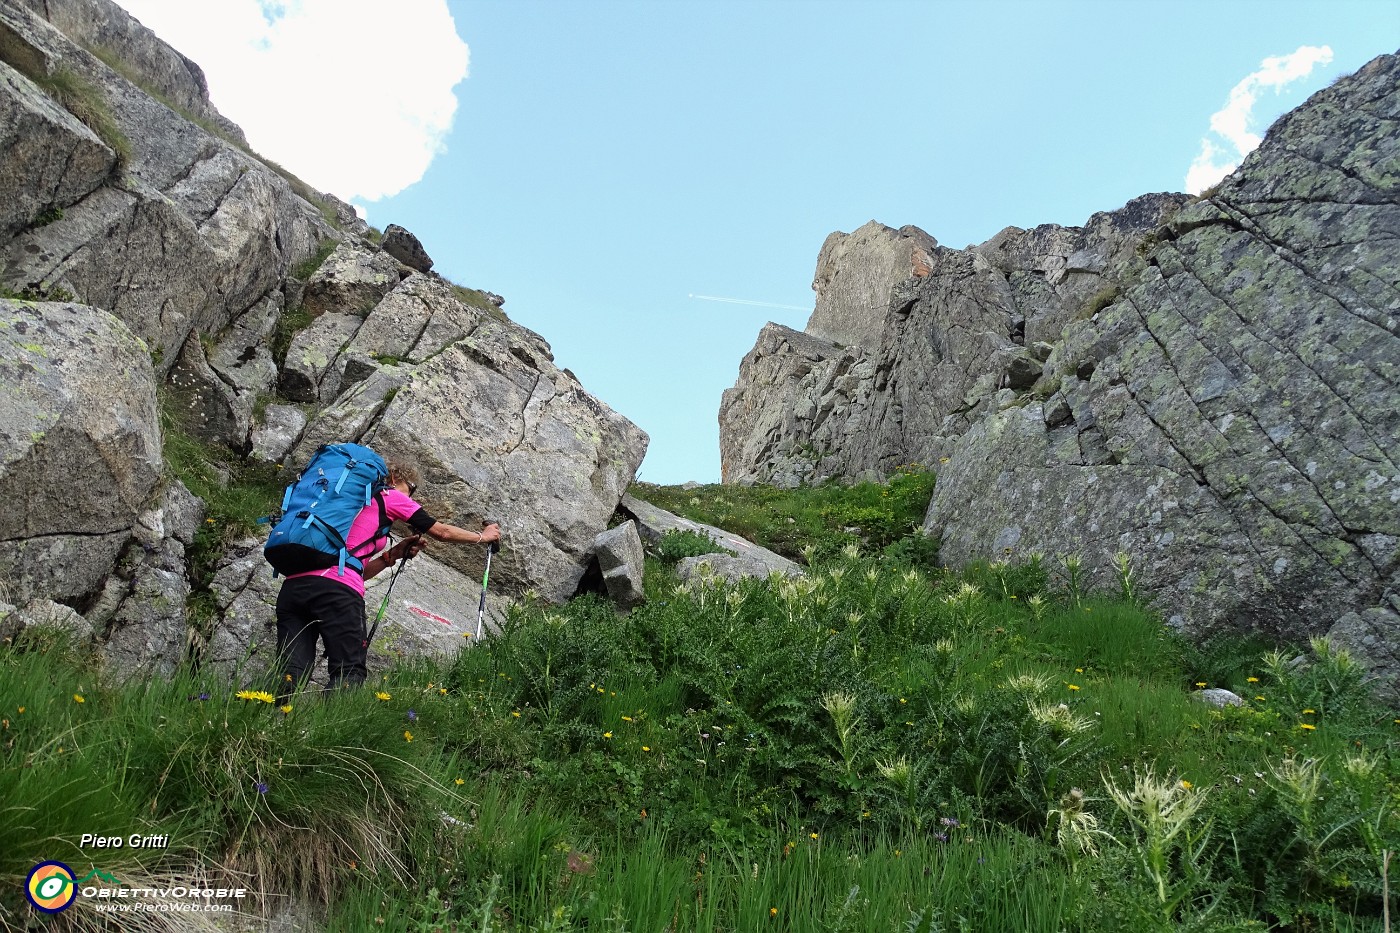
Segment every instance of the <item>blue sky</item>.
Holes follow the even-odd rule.
[[[982,242],[1007,225],[1076,224],[1148,191],[1181,191],[1206,139],[1228,152],[1230,139],[1211,133],[1212,114],[1235,113],[1233,136],[1257,132],[1325,84],[1400,45],[1400,4],[1377,0],[1176,2],[997,0],[973,3],[859,0],[649,0],[418,0],[395,5],[398,29],[383,28],[382,5],[359,20],[328,0],[260,4],[274,33],[285,15],[288,57],[308,67],[304,82],[244,105],[231,90],[250,73],[222,18],[259,0],[196,4],[130,0],[128,9],[206,68],[215,104],[247,130],[253,146],[316,185],[355,199],[376,227],[398,222],[418,235],[444,275],[462,284],[502,294],[511,318],[539,332],[590,391],[648,431],[652,443],[639,477],[650,482],[718,481],[718,403],[766,320],[804,327],[818,250],[828,233],[875,221],[917,225],[951,248]],[[331,138],[316,102],[324,96],[362,115],[358,137]],[[1306,48],[1318,50],[1289,60],[1299,75],[1260,65]],[[319,7],[340,24],[333,40],[314,21]],[[690,295],[733,298],[805,310],[704,301]],[[255,124],[284,109],[289,120],[266,132]],[[292,32],[319,38],[320,49],[294,46]],[[400,92],[397,99],[364,98],[374,86]]]

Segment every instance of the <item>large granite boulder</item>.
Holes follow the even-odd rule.
[[[307,281],[302,303],[305,309],[317,315],[331,313],[364,318],[400,281],[400,264],[389,254],[351,239],[341,241]]]
[[[609,598],[622,609],[629,610],[645,601],[644,585],[645,553],[635,521],[629,520],[598,535],[594,542],[594,550]]]
[[[591,556],[594,538],[607,524],[646,450],[647,434],[587,393],[572,375],[554,365],[546,343],[525,328],[491,319],[420,364],[387,403],[367,437],[387,456],[400,455],[418,463],[425,482],[419,496],[435,517],[472,528],[487,519],[501,522],[504,538],[491,575],[509,593],[533,590],[549,600],[563,600],[574,594]],[[480,548],[446,548],[440,559],[471,577],[480,575]]]
[[[162,465],[155,377],[147,350],[118,319],[102,310],[70,303],[40,303],[0,300],[0,429],[0,492],[11,505],[0,518],[0,578],[5,580],[9,600],[21,603],[37,596],[75,603],[99,590],[159,481]]]
[[[882,342],[891,293],[895,286],[912,277],[928,275],[932,265],[931,251],[938,245],[933,237],[916,227],[906,226],[897,231],[872,220],[850,234],[835,232],[829,235],[820,251],[812,287],[817,296],[815,306],[806,328],[807,333],[833,343],[878,350]]]
[[[1356,651],[1371,643],[1376,665],[1394,664],[1394,629],[1372,610],[1400,590],[1400,326],[1400,249],[1400,138],[1392,131],[1400,112],[1400,58],[1384,55],[1275,123],[1262,145],[1213,194],[1180,210],[1153,239],[1140,277],[1096,317],[1072,323],[1044,367],[1050,398],[988,414],[963,437],[936,487],[925,527],[942,538],[941,558],[951,563],[1000,555],[1001,550],[1077,553],[1101,567],[1114,552],[1126,552],[1172,622],[1186,629],[1249,628],[1294,639],[1326,632],[1335,623],[1353,633]]]
[[[434,263],[416,236],[406,229],[396,224],[390,224],[385,229],[381,245],[384,251],[403,264],[421,273],[426,273],[430,271]]]

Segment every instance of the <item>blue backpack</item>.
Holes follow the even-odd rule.
[[[386,535],[391,525],[381,491],[387,487],[388,471],[384,460],[371,449],[355,443],[323,444],[294,482],[287,487],[282,504],[282,518],[274,525],[263,552],[277,574],[289,575],[337,566],[337,575],[343,575],[346,565],[359,573],[375,542]],[[347,542],[352,524],[362,508],[377,501],[379,510],[378,530],[367,541]]]

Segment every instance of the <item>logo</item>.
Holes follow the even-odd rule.
[[[56,861],[48,861],[37,864],[29,873],[26,884],[26,894],[31,904],[40,911],[52,914],[59,913],[71,905],[77,894],[77,886],[73,872],[66,864]]]

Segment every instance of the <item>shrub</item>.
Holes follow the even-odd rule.
[[[664,533],[653,549],[655,556],[665,564],[674,564],[685,558],[720,553],[732,555],[734,553],[722,547],[711,537],[703,532],[688,530],[673,530]]]

